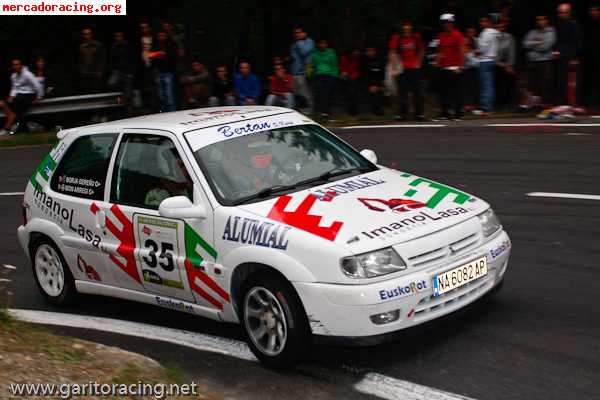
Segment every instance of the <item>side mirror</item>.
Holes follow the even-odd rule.
[[[197,218],[201,219],[206,217],[206,211],[203,205],[195,205],[185,196],[175,196],[166,199],[161,202],[159,206],[159,214],[164,217],[169,218],[187,219],[188,218]]]
[[[360,153],[362,156],[374,164],[377,164],[378,161],[376,153],[372,150],[368,149],[363,149]]]

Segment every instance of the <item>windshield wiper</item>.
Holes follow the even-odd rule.
[[[257,199],[262,199],[286,191],[295,189],[299,187],[309,185],[315,183],[324,183],[335,177],[345,175],[352,173],[370,171],[371,167],[365,166],[363,167],[358,167],[350,169],[342,169],[338,167],[332,169],[316,177],[312,178],[289,185],[277,185],[259,190],[257,193],[243,198],[233,202],[231,205],[235,206],[246,203],[246,202]]]
[[[258,192],[252,195],[243,198],[233,202],[232,205],[236,206],[247,202],[251,200],[265,198],[273,195],[279,193],[289,190],[295,189],[299,184],[294,184],[292,185],[277,185],[259,190]]]

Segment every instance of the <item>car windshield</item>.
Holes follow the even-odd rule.
[[[374,170],[378,168],[348,145],[317,125],[308,124],[270,130],[243,136],[215,143],[199,149],[195,153],[196,158],[204,172],[215,194],[223,205],[233,205],[262,200],[266,198],[326,183],[331,180],[343,178]]]

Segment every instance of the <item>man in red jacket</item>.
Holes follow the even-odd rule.
[[[422,78],[421,69],[424,52],[424,47],[421,35],[413,31],[413,24],[409,21],[405,21],[402,25],[402,34],[392,36],[389,44],[390,56],[396,58],[403,66],[403,73],[398,75],[399,99],[399,110],[395,120],[404,120],[408,119],[409,108],[408,101],[408,93],[412,91],[414,98],[414,106],[413,110],[415,119],[420,121],[424,120]]]
[[[436,63],[440,71],[440,94],[441,98],[442,112],[438,120],[445,120],[452,118],[459,121],[463,116],[462,91],[461,84],[465,53],[465,37],[454,26],[455,19],[453,14],[443,14],[440,18],[443,28],[438,37],[439,42]],[[453,114],[449,113],[452,109]]]
[[[270,92],[266,100],[266,105],[271,106],[281,106],[289,108],[294,108],[294,97],[292,91],[292,78],[281,64],[276,64],[274,67],[274,75],[270,77]]]

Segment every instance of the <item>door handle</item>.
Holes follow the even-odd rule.
[[[106,214],[104,210],[99,210],[96,214],[96,227],[99,229],[104,229],[106,226]]]

